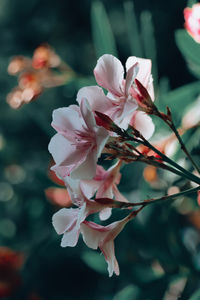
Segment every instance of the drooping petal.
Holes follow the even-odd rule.
[[[147,139],[148,139],[153,135],[155,128],[155,126],[150,116],[149,117],[146,113],[139,111],[137,111],[130,122],[130,126],[131,125],[136,128],[139,132],[141,132],[143,136]]]
[[[65,232],[63,235],[61,242],[61,247],[72,247],[76,246],[77,243],[79,238],[80,228],[80,227],[75,224],[74,223],[74,227],[70,230]]]
[[[97,83],[104,88],[110,92],[114,95],[119,97],[123,94],[122,93],[121,87],[124,75],[124,69],[120,61],[115,57],[113,55],[105,54],[98,59],[97,64],[94,70],[94,73]]]
[[[76,209],[71,208],[67,209],[68,208],[65,208],[61,209],[53,215],[52,220],[53,225],[55,229],[58,234],[62,234],[67,230],[68,230],[72,227],[74,223],[76,223],[77,218],[79,210],[78,208]]]
[[[85,222],[81,224],[81,231],[83,238],[84,241],[87,246],[92,249],[97,249],[99,245],[99,243],[102,238],[102,233],[104,237],[105,233],[106,235],[106,231],[104,232],[101,231],[102,227],[104,228],[103,226],[95,224],[96,225],[96,229],[93,228],[92,225],[93,222],[85,221]]]
[[[108,265],[109,278],[110,277],[113,275],[114,272],[116,275],[119,275],[119,267],[118,263],[116,259],[114,248],[114,244],[113,240],[110,240],[110,241],[100,246],[100,248],[102,252],[104,255],[106,261]]]

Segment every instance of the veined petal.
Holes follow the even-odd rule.
[[[108,131],[101,127],[97,127],[99,128],[96,131],[96,135],[97,151],[97,158],[99,158],[100,157],[106,143],[109,137]]]
[[[78,166],[75,170],[71,172],[71,178],[74,179],[80,179],[84,180],[87,179],[91,179],[94,177],[96,169],[97,158],[97,154],[96,150],[91,150],[88,154],[84,162]]]
[[[49,152],[51,153],[56,164],[57,165],[59,165],[66,160],[67,157],[76,150],[76,147],[73,145],[65,138],[61,135],[59,134],[55,134],[51,139],[48,148]]]
[[[83,122],[81,122],[80,114],[80,110],[78,105],[76,111],[74,108],[75,105],[71,106],[57,109],[53,111],[53,116],[52,127],[53,127],[60,133],[66,133],[70,132],[70,134],[74,134],[72,133],[76,130],[81,130],[82,128]]]
[[[96,122],[94,116],[94,114],[93,114],[91,109],[89,103],[86,98],[84,98],[81,100],[80,107],[81,113],[86,125],[87,125],[87,126],[89,130],[94,131],[94,127],[96,127]]]
[[[99,111],[104,113],[106,111],[112,107],[112,101],[104,94],[103,89],[97,86],[87,86],[89,87],[84,87],[80,89],[77,95],[77,101],[80,105],[82,99],[85,98],[87,99],[92,110],[93,111]]]
[[[53,225],[55,229],[58,234],[62,234],[67,230],[68,230],[72,227],[74,223],[76,223],[77,218],[79,210],[78,208],[76,209],[71,208],[67,209],[68,208],[65,208],[61,209],[53,215],[52,220]]]
[[[85,243],[89,248],[96,249],[98,248],[100,242],[107,232],[107,230],[104,230],[105,227],[94,223],[89,221],[85,221],[85,222],[81,224],[81,232]]]
[[[105,54],[98,59],[97,64],[94,70],[94,73],[97,83],[104,88],[110,92],[114,95],[120,97],[122,94],[121,87],[124,76],[124,69],[120,61],[115,57],[113,55]]]
[[[100,246],[100,248],[102,252],[104,255],[106,261],[108,265],[109,278],[110,277],[113,275],[114,272],[116,275],[119,275],[119,267],[118,263],[116,259],[114,248],[114,242],[115,241],[111,240],[110,241]]]
[[[74,225],[74,226],[70,231],[66,231],[63,236],[62,239],[61,243],[61,247],[72,247],[76,246],[76,245],[78,241],[80,230],[80,226]]]

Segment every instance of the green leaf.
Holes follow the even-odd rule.
[[[91,20],[93,39],[96,51],[97,58],[104,54],[112,54],[116,56],[117,56],[117,52],[116,48],[115,41],[110,24],[109,20],[104,7],[102,3],[100,1],[96,1],[92,3],[91,12]]]
[[[154,80],[154,85],[157,85],[158,76],[157,73],[157,67],[156,48],[156,43],[155,39],[154,28],[152,20],[152,16],[150,12],[148,11],[143,11],[141,14],[141,34],[143,45],[145,57],[152,60],[152,72]]]
[[[199,300],[200,298],[200,289],[194,293],[189,299],[190,300]]]
[[[82,256],[82,260],[91,268],[97,272],[105,274],[106,273],[107,273],[106,263],[103,256],[98,253],[99,252],[85,251]]]
[[[139,57],[143,57],[143,53],[141,41],[140,34],[138,27],[136,16],[134,8],[134,4],[131,2],[129,1],[124,3],[125,18],[126,24],[126,29],[128,34],[130,47],[131,51],[131,55],[137,56]]]
[[[176,43],[183,56],[184,56],[188,63],[188,65],[193,74],[194,74],[199,77],[200,77],[200,45],[194,41],[192,37],[188,34],[186,30],[182,29],[183,30],[177,30],[175,34]]]
[[[188,105],[193,103],[199,94],[200,92],[200,85],[199,81],[180,87],[162,96],[158,99],[160,109],[165,110],[167,105],[168,106],[169,106],[172,112],[172,114],[176,119],[176,120],[180,122],[183,112],[183,111]]]
[[[140,290],[137,286],[131,285],[129,285],[127,286],[119,292],[116,295],[113,300],[128,300],[130,299],[135,300],[139,299]]]

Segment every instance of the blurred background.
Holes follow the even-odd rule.
[[[105,53],[115,54],[124,64],[128,56],[133,55],[152,59],[154,80],[158,106],[163,109],[167,104],[171,107],[178,127],[182,124],[182,119],[189,106],[195,102],[200,92],[199,77],[200,72],[192,51],[200,55],[199,46],[189,36],[184,29],[183,9],[188,5],[187,1],[180,0],[172,1],[147,0],[123,1],[100,1],[84,0],[80,1],[30,0],[0,0],[0,88],[1,92],[0,109],[0,258],[0,299],[25,300],[69,300],[73,299],[118,300],[157,300],[161,299],[168,300],[181,299],[190,299],[192,294],[196,293],[191,300],[200,299],[198,291],[200,287],[200,214],[195,194],[192,198],[183,198],[173,203],[156,204],[148,207],[134,221],[130,223],[116,240],[116,251],[121,273],[119,277],[108,278],[106,262],[99,253],[87,248],[81,240],[75,248],[60,248],[60,236],[55,233],[51,223],[52,216],[60,207],[69,205],[66,194],[48,171],[51,163],[51,157],[47,150],[50,139],[54,134],[54,130],[50,127],[53,109],[75,103],[77,91],[80,87],[94,84],[93,71],[99,56]],[[8,73],[8,66],[12,58],[17,55],[32,58],[35,49],[43,43],[48,43],[56,53],[56,58],[61,62],[59,66],[42,75],[43,85],[36,96],[18,109],[15,104],[16,97],[12,90],[15,86],[24,84],[15,74],[15,70],[11,66]],[[124,168],[120,189],[132,202],[152,196],[160,196],[172,186],[178,186],[178,179],[156,170],[145,170],[142,164],[133,164]],[[185,140],[197,161],[200,153],[199,140],[199,129],[195,127],[184,135]],[[167,129],[156,122],[157,130],[154,138],[168,135]],[[113,213],[112,220],[125,216],[125,212],[117,211]],[[175,158],[180,157],[180,150],[177,146]],[[179,187],[187,187],[188,183],[180,182]],[[192,49],[187,56],[187,49]]]

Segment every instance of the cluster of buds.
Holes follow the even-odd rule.
[[[28,103],[34,100],[42,93],[44,89],[61,85],[65,83],[69,78],[72,74],[72,70],[68,66],[62,62],[60,58],[49,45],[45,44],[35,49],[32,59],[24,56],[19,56],[13,57],[8,67],[8,73],[14,76],[18,76],[18,86],[16,87],[8,94],[7,99],[8,104],[13,108],[16,109],[22,106],[23,104]],[[57,74],[54,69],[60,70],[60,74]]]
[[[73,247],[77,244],[80,233],[86,245],[93,249],[99,248],[102,252],[108,265],[109,277],[113,274],[119,275],[119,269],[114,250],[114,240],[128,222],[134,218],[146,205],[155,201],[155,199],[149,199],[142,202],[131,203],[122,195],[118,189],[121,177],[120,168],[125,164],[132,162],[139,161],[154,167],[159,167],[197,183],[196,192],[199,188],[200,179],[188,172],[164,155],[164,144],[155,146],[147,142],[155,130],[150,115],[154,114],[163,120],[174,131],[174,135],[180,142],[180,135],[174,126],[170,110],[167,108],[167,114],[161,113],[153,103],[154,97],[151,72],[151,64],[149,60],[133,57],[129,57],[126,63],[126,78],[124,78],[124,70],[120,61],[112,55],[103,55],[98,61],[94,71],[97,83],[106,90],[107,94],[98,86],[91,86],[80,89],[77,95],[77,101],[79,105],[73,105],[55,110],[53,116],[52,126],[57,132],[50,142],[49,150],[53,157],[55,164],[51,169],[66,185],[71,201],[76,208],[63,208],[53,215],[53,226],[58,234],[63,235],[61,243],[62,248],[68,246]],[[86,220],[91,214],[99,213],[100,220],[107,220],[110,216],[113,208],[126,208],[129,213],[125,218],[105,226]],[[115,163],[107,170],[96,163],[103,152],[108,160],[115,159]],[[162,197],[156,200],[162,200],[171,199],[179,194]],[[143,148],[137,147],[141,143]]]

